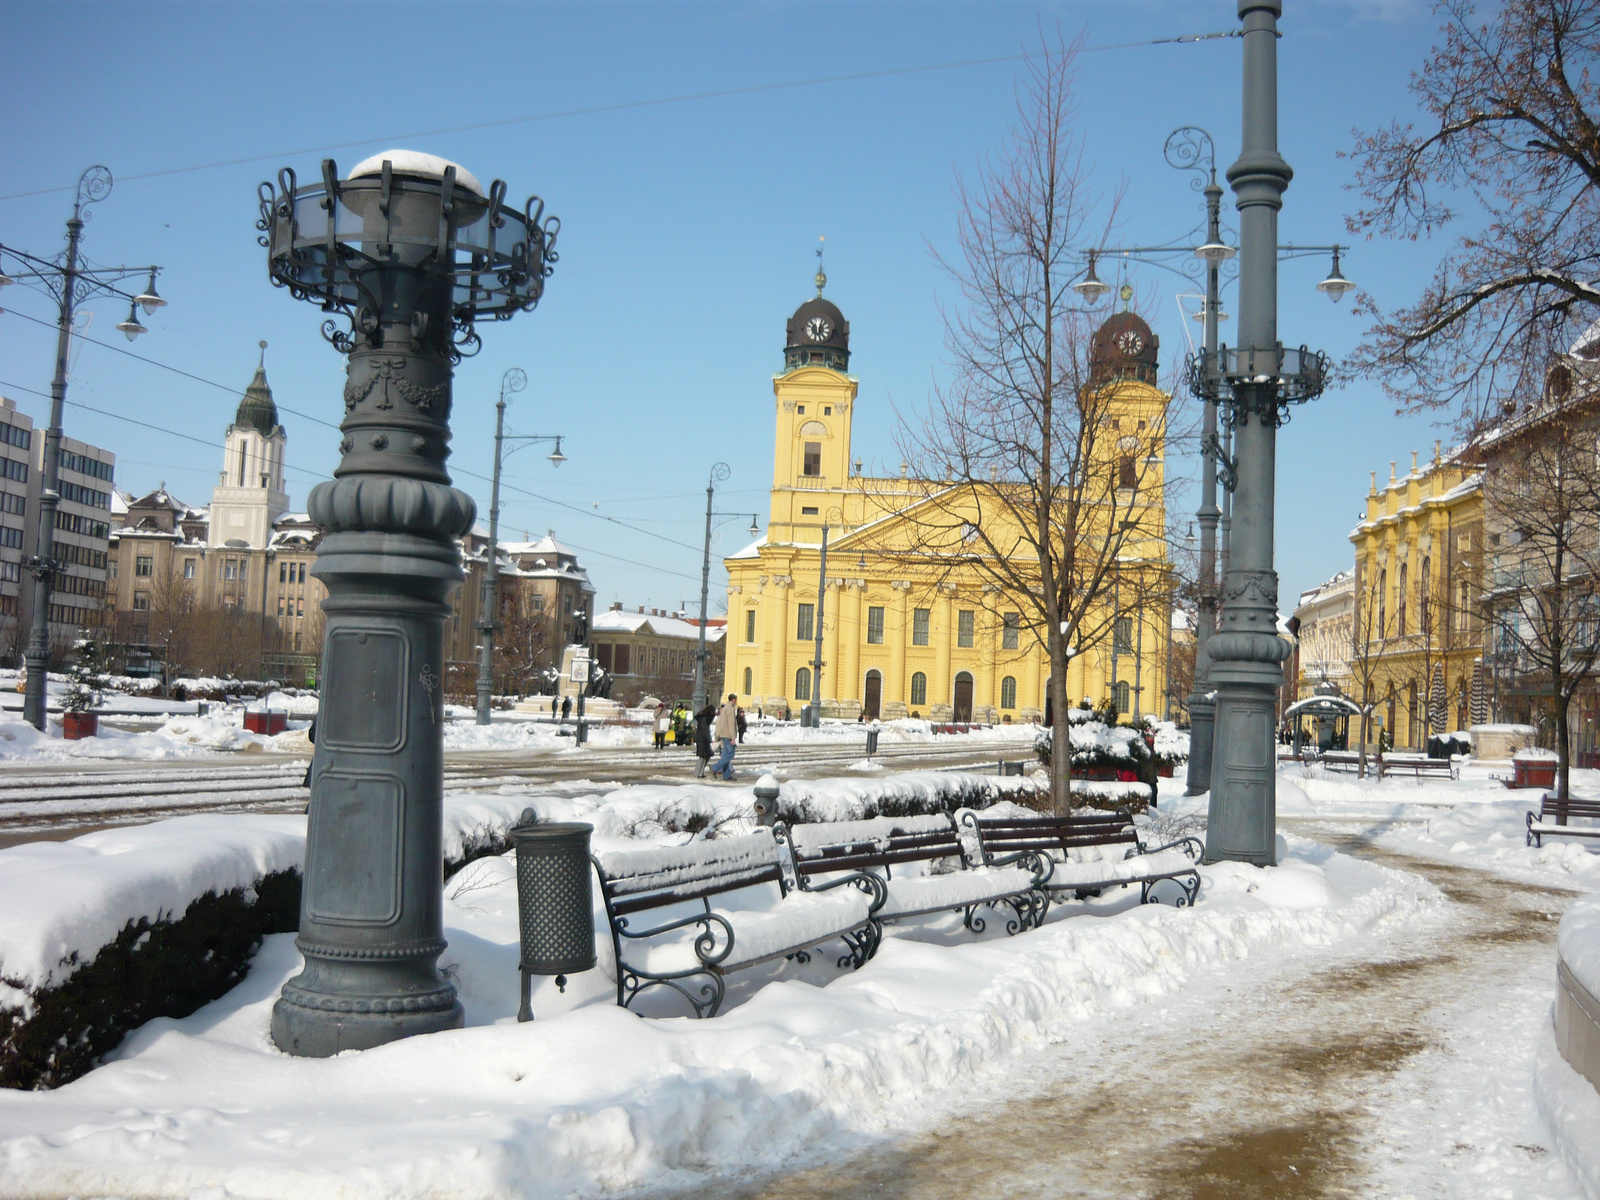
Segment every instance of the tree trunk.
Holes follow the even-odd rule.
[[[1358,780],[1366,778],[1367,764],[1367,749],[1369,729],[1369,714],[1363,710],[1360,726],[1360,745],[1357,776]]]
[[[1571,697],[1558,692],[1555,698],[1556,720],[1556,744],[1558,759],[1556,782],[1557,792],[1557,824],[1563,825],[1567,824],[1567,804],[1569,797],[1570,743],[1567,718]]]
[[[1069,816],[1071,805],[1071,763],[1072,755],[1070,725],[1066,695],[1065,669],[1069,662],[1064,655],[1051,656],[1065,661],[1052,663],[1052,677],[1050,685],[1052,716],[1051,785],[1052,812],[1058,816]]]

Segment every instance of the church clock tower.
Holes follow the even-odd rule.
[[[819,271],[816,277],[817,295],[800,305],[787,322],[783,372],[774,377],[775,427],[774,475],[769,537],[792,542],[795,528],[814,530],[821,524],[830,505],[838,508],[850,474],[851,414],[859,382],[845,373],[849,362],[849,324],[838,307],[821,295],[827,278]],[[814,532],[800,540],[812,540]]]

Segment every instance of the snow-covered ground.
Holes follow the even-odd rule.
[[[106,1065],[52,1093],[0,1093],[0,1196],[549,1197],[703,1185],[707,1179],[775,1169],[832,1145],[862,1148],[925,1127],[934,1097],[942,1110],[1002,1101],[1048,1050],[1050,1062],[1091,1062],[1112,1090],[1145,1085],[1117,1072],[1139,1066],[1160,1093],[1160,1070],[1140,1061],[1142,1037],[1154,1046],[1221,1014],[1295,1023],[1298,981],[1345,961],[1440,961],[1471,920],[1419,876],[1350,857],[1292,833],[1280,838],[1281,867],[1207,866],[1195,908],[1138,907],[1126,891],[1058,908],[1040,931],[973,939],[949,916],[893,927],[877,957],[856,973],[840,973],[825,954],[805,966],[781,963],[736,976],[724,1014],[713,1021],[635,1016],[615,1008],[606,943],[597,969],[574,977],[564,995],[547,980],[534,990],[535,1023],[516,1024],[516,893],[510,858],[478,859],[445,885],[446,966],[461,989],[468,1028],[323,1061],[292,1060],[274,1050],[267,1034],[272,1000],[301,963],[290,935],[268,938],[244,984],[187,1019],[154,1021],[132,1034]],[[1490,1006],[1446,988],[1455,1005],[1429,1009],[1431,1050],[1415,1054],[1371,1095],[1381,1116],[1389,1195],[1577,1196],[1538,1141],[1572,1151],[1571,1174],[1600,1189],[1600,1099],[1547,1046],[1549,979],[1523,971]],[[1291,829],[1321,825],[1374,834],[1378,847],[1549,888],[1600,891],[1600,848],[1583,843],[1524,848],[1521,816],[1540,793],[1507,791],[1482,767],[1457,782],[1308,777],[1294,765],[1279,772],[1279,815]],[[502,827],[525,805],[547,818],[589,820],[600,852],[683,840],[691,824],[743,832],[750,789],[715,785],[609,787],[581,782],[450,797],[447,841]],[[858,817],[886,787],[916,786],[917,776],[882,774],[786,784],[821,816]],[[1183,798],[1163,792],[1161,819],[1180,822],[1204,810],[1207,797]],[[1600,772],[1579,772],[1577,790],[1600,794]]]
[[[1193,909],[1070,906],[1042,929],[1014,939],[954,937],[935,921],[890,934],[874,961],[848,975],[816,962],[805,971],[779,971],[716,1020],[640,1019],[615,1007],[602,969],[575,978],[563,997],[549,983],[535,990],[535,1023],[516,1024],[516,904],[511,863],[483,859],[446,889],[447,965],[460,985],[468,1028],[324,1061],[293,1060],[272,1050],[267,1034],[272,1000],[300,960],[289,935],[269,938],[245,984],[188,1019],[153,1021],[128,1039],[109,1064],[52,1093],[0,1094],[0,1193],[16,1197],[108,1194],[253,1197],[526,1196],[592,1195],[769,1166],[831,1138],[883,1133],[916,1121],[922,1096],[958,1088],[1051,1042],[1070,1041],[1103,1015],[1143,1007],[1251,961],[1303,954],[1393,924],[1428,919],[1441,901],[1435,889],[1418,879],[1289,839],[1285,864],[1274,872],[1231,864],[1206,869],[1202,902]]]

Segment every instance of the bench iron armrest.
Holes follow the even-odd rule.
[[[871,897],[869,914],[876,914],[883,906],[887,899],[887,884],[882,878],[869,871],[862,871],[851,873],[829,881],[815,884],[802,872],[799,877],[801,891],[819,893],[846,885],[853,885]]]
[[[1170,849],[1179,849],[1195,862],[1199,862],[1204,855],[1204,846],[1196,837],[1186,836],[1170,843],[1154,847],[1147,847],[1140,843],[1138,852],[1142,855],[1158,853]]]
[[[702,932],[694,939],[695,954],[705,966],[714,966],[725,960],[733,949],[735,936],[732,926],[726,919],[708,908],[707,912],[688,916],[647,930],[635,931],[627,929],[627,917],[615,918],[614,926],[619,936],[632,939],[644,939],[689,926],[702,925]],[[726,937],[726,943],[719,952],[715,952],[717,939],[713,924],[720,926]]]
[[[1038,888],[1046,883],[1054,873],[1055,861],[1047,851],[1039,850],[1028,850],[1001,857],[986,855],[985,865],[992,868],[1000,868],[1020,864],[1034,875],[1033,886]]]

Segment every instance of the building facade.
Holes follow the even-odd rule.
[[[1316,588],[1302,593],[1294,611],[1296,656],[1295,661],[1296,699],[1309,699],[1322,682],[1333,683],[1346,697],[1352,694],[1350,659],[1354,635],[1355,593],[1355,571],[1347,570],[1338,573]]]
[[[767,534],[724,561],[729,575],[725,681],[746,708],[789,713],[815,701],[825,715],[969,721],[1038,721],[1044,714],[1050,667],[1040,631],[1029,628],[1026,605],[1008,597],[966,552],[930,556],[919,550],[916,513],[923,504],[972,505],[971,522],[1005,520],[983,512],[983,488],[958,491],[937,481],[864,475],[851,444],[860,384],[849,370],[849,323],[820,294],[800,306],[788,321],[783,372],[773,378],[774,462]],[[1098,645],[1081,646],[1069,669],[1066,692],[1073,700],[1114,698],[1124,713],[1162,714],[1171,608],[1130,599],[1149,595],[1148,577],[1166,572],[1162,429],[1169,397],[1155,386],[1156,340],[1142,320],[1126,311],[1110,318],[1094,339],[1110,394],[1105,445],[1117,447],[1106,469],[1128,471],[1140,495],[1137,524],[1145,536],[1131,547],[1123,576],[1106,586],[1106,607],[1128,606],[1105,624],[1116,631]],[[822,633],[820,680],[815,677],[816,635]],[[821,580],[823,534],[827,536],[827,576]]]
[[[666,701],[687,700],[692,696],[700,629],[699,624],[682,613],[638,606],[636,612],[627,612],[619,602],[595,617],[591,627],[595,663],[612,676],[611,699],[635,704],[649,694]],[[706,695],[717,700],[722,692],[724,621],[708,620],[706,631]]]
[[[1410,472],[1399,478],[1392,462],[1388,483],[1380,488],[1374,472],[1364,518],[1349,535],[1355,551],[1351,601],[1350,697],[1373,707],[1377,728],[1387,731],[1395,748],[1425,749],[1428,738],[1484,719],[1483,624],[1480,613],[1485,535],[1482,472],[1462,454],[1444,456],[1436,445],[1433,461],[1420,465],[1414,453]]]

